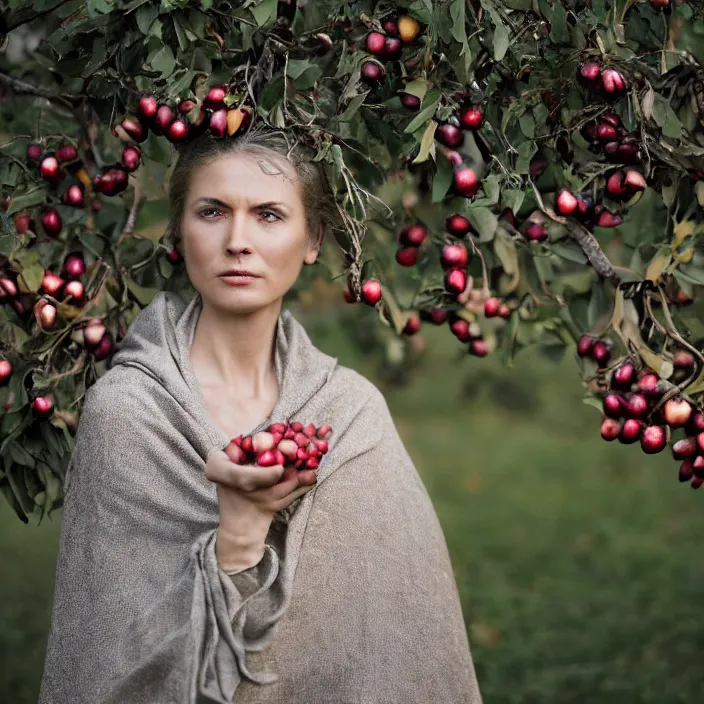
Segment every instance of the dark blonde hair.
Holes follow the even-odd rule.
[[[180,250],[182,216],[192,175],[197,168],[222,156],[236,154],[247,154],[261,157],[264,163],[260,165],[269,173],[283,173],[276,165],[286,161],[297,177],[304,208],[308,232],[311,241],[317,241],[321,222],[326,230],[337,225],[339,218],[334,196],[321,163],[314,161],[315,154],[314,150],[298,141],[285,131],[262,127],[249,129],[246,133],[229,138],[212,138],[208,132],[179,147],[179,156],[169,182],[169,218],[164,240]]]

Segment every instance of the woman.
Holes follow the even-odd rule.
[[[41,704],[190,704],[194,702],[300,704],[452,704],[480,702],[455,580],[441,528],[427,493],[397,433],[383,396],[369,381],[318,350],[281,302],[304,266],[314,264],[334,208],[328,184],[310,156],[279,132],[252,131],[238,139],[214,140],[204,137],[184,147],[170,184],[171,232],[176,239],[196,294],[186,305],[172,293],[160,293],[134,320],[107,373],[88,392],[67,479],[51,627],[40,698]],[[333,427],[328,453],[318,470],[300,471],[234,465],[223,451],[234,436],[295,420]]]

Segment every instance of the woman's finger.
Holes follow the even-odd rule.
[[[206,463],[205,474],[209,480],[241,491],[248,492],[270,487],[278,483],[284,474],[284,469],[282,465],[276,465],[269,467],[262,467],[254,465],[238,465],[231,461],[223,451],[211,453]]]
[[[301,486],[278,501],[274,502],[272,505],[272,510],[279,511],[287,507],[296,499],[314,489],[316,485],[311,485],[309,486]]]

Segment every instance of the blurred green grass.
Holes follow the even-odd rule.
[[[401,435],[431,494],[446,536],[457,579],[481,688],[486,704],[586,704],[704,703],[704,677],[699,659],[704,647],[704,618],[698,601],[704,581],[704,563],[698,555],[699,537],[704,527],[703,494],[677,482],[677,464],[666,454],[648,458],[637,448],[605,443],[599,438],[599,412],[584,404],[575,362],[569,355],[557,365],[530,349],[522,352],[508,371],[494,357],[458,359],[458,343],[443,329],[424,327],[428,344],[425,357],[406,388],[386,388],[375,375],[374,358],[360,355],[331,314],[302,319],[317,346],[372,379],[384,390]],[[36,701],[49,622],[60,517],[39,526],[23,526],[4,505],[0,509],[0,662],[0,702],[22,704]]]

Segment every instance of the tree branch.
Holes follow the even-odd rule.
[[[621,282],[621,278],[616,272],[613,265],[604,253],[594,235],[581,225],[577,223],[569,223],[568,227],[570,236],[575,239],[593,267],[601,277],[612,282],[617,287]]]
[[[53,12],[63,5],[68,3],[71,0],[60,0],[58,3],[50,7],[32,15],[17,20],[15,23],[4,28],[3,34],[7,34],[18,27],[33,21]]]
[[[18,94],[32,95],[38,97],[44,98],[50,101],[61,105],[67,109],[73,112],[76,106],[80,101],[80,97],[68,94],[59,95],[45,88],[40,87],[12,77],[0,72],[0,82],[6,85]]]

